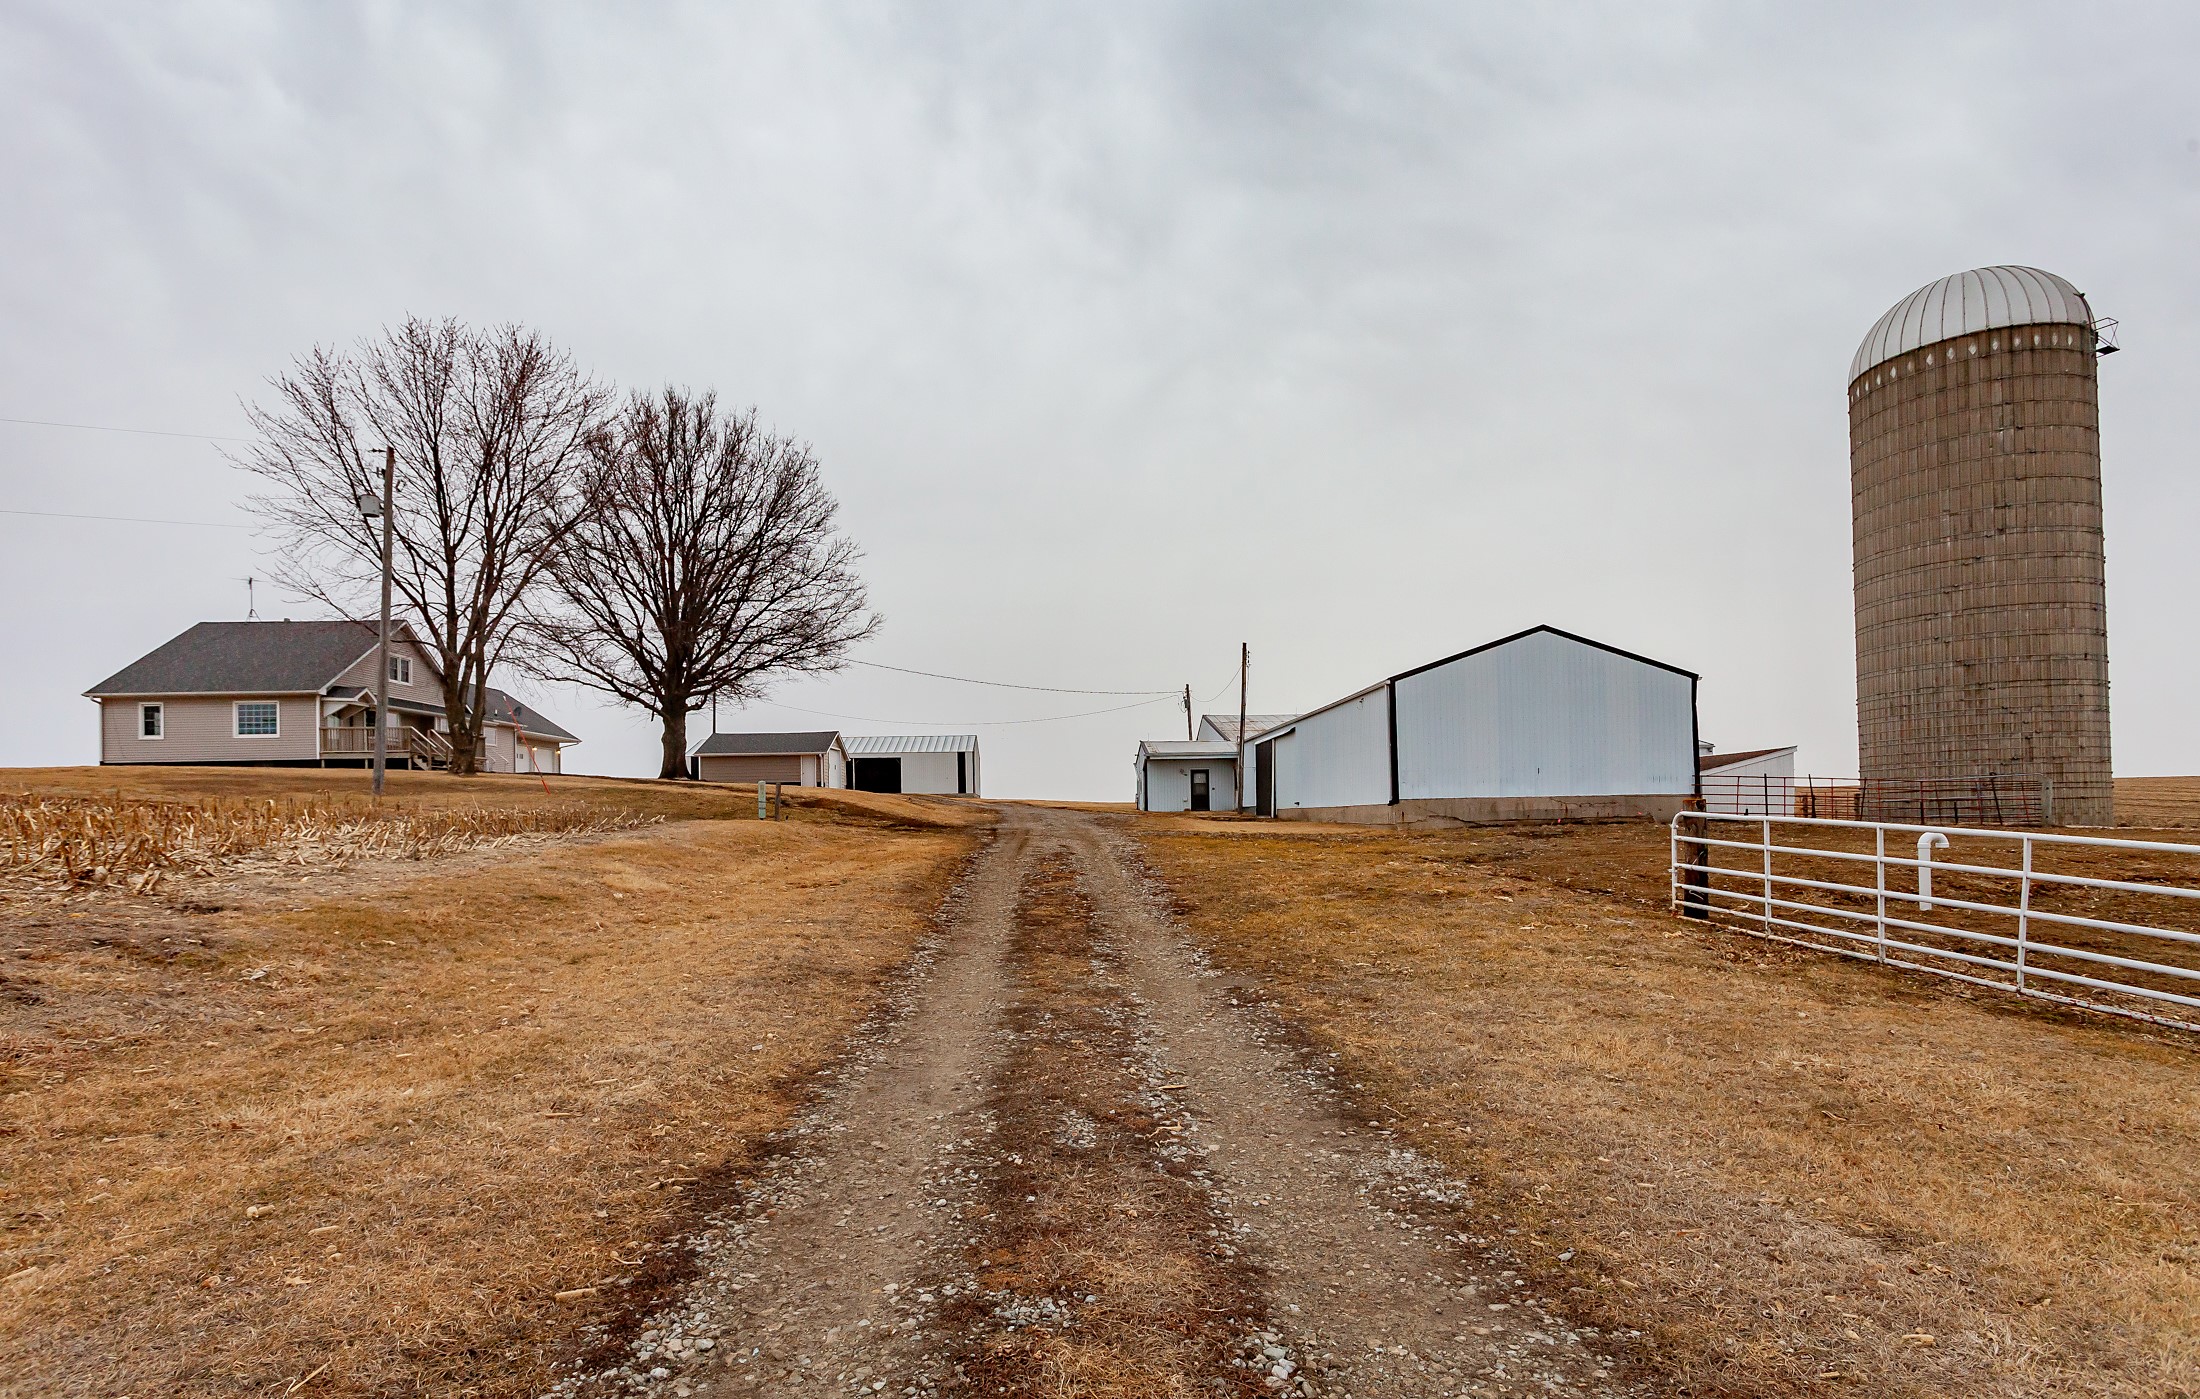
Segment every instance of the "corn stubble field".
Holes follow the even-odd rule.
[[[111,877],[87,887],[44,858],[1,880],[0,1113],[0,1393],[282,1394],[310,1375],[311,1393],[539,1393],[551,1364],[579,1352],[583,1326],[615,1315],[599,1284],[633,1277],[619,1298],[638,1306],[681,1265],[664,1247],[750,1167],[742,1151],[780,1123],[913,943],[970,841],[967,815],[884,801],[755,822],[753,796],[612,782],[393,775],[393,813],[361,821],[358,774],[172,772],[15,774],[0,787],[37,791],[6,809],[36,851],[57,827],[105,853]],[[128,893],[142,869],[174,870],[174,882]]]
[[[71,770],[6,774],[0,902],[0,1393],[143,1395],[540,1393],[555,1367],[647,1312],[689,1268],[678,1240],[769,1165],[763,1149],[911,955],[990,817],[977,805],[816,793],[781,822],[756,822],[753,792],[650,783],[397,775],[379,811],[356,773]],[[1532,1277],[1579,1323],[1644,1334],[1630,1361],[1648,1391],[1702,1395],[2200,1394],[2200,1040],[1779,947],[1668,915],[1662,826],[1507,827],[1410,834],[1199,818],[1121,818],[1217,966],[1254,981],[1311,1054],[1333,1055],[1364,1110],[1471,1182]],[[1097,1393],[1076,1354],[995,1353],[981,1369],[1020,1394]],[[1043,1273],[1096,1248],[1138,1251],[1135,1239],[1000,1238],[987,1265]],[[2200,821],[2200,782],[2120,789],[2119,803],[2169,834]],[[1075,959],[1076,919],[1031,916],[1030,955]],[[1251,1276],[1187,1282],[1187,1295],[1257,1286]]]

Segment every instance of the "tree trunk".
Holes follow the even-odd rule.
[[[687,779],[687,712],[684,705],[675,704],[666,707],[663,718],[662,753],[660,779]]]

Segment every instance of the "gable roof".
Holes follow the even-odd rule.
[[[319,692],[378,645],[379,628],[363,621],[201,622],[84,692],[88,696],[211,694],[293,694]],[[411,639],[410,628],[395,622],[391,634]]]
[[[524,705],[506,692],[490,686],[485,690],[486,706],[485,723],[509,725],[525,733],[552,739],[562,744],[576,744],[579,739],[543,714]]]
[[[1212,729],[1219,739],[1234,744],[1237,740],[1238,717],[1234,714],[1224,715],[1201,715],[1201,727]],[[1287,714],[1247,714],[1245,721],[1246,737],[1249,739],[1298,716]]]
[[[693,750],[692,756],[777,756],[823,754],[841,740],[837,731],[804,731],[806,732],[714,733]]]
[[[1279,722],[1248,738],[1263,741],[1281,737],[1299,722],[1382,690],[1399,682],[1479,654],[1513,644],[1539,634],[1546,634],[1687,678],[1693,682],[1700,681],[1700,676],[1692,671],[1549,625],[1544,623],[1401,672],[1376,682],[1339,699]]]
[[[852,756],[974,752],[978,749],[977,735],[842,735],[844,750]]]

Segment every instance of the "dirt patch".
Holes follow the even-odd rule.
[[[1676,920],[1662,908],[1666,835],[1657,827],[1498,829],[1317,839],[1155,831],[1133,824],[1189,925],[1223,968],[1246,978],[1366,1109],[1468,1184],[1529,1277],[1571,1321],[1644,1332],[1641,1357],[1657,1387],[1720,1395],[2177,1394],[2199,1389],[2200,1098],[2190,1038],[2056,1014]]]

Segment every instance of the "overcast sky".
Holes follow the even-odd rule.
[[[819,5],[0,4],[0,417],[226,436],[290,356],[415,313],[535,325],[619,386],[706,386],[815,444],[887,623],[863,660],[1025,684],[1135,691],[1192,684],[1205,709],[1234,711],[1237,643],[1251,643],[1254,711],[1305,709],[1405,667],[1544,621],[1702,672],[1703,734],[1726,750],[1800,742],[1805,771],[1855,771],[1845,377],[1851,353],[1881,311],[1924,282],[1976,265],[2025,262],[2071,277],[2124,332],[2101,374],[2116,769],[2124,775],[2200,772],[2192,386],[2200,381],[2200,6],[1670,5],[999,4]],[[0,765],[97,761],[92,684],[195,621],[241,617],[266,544],[246,530],[65,520],[0,514]],[[1000,724],[1130,701],[983,689],[859,668],[783,687],[725,727],[976,730],[992,794],[1128,799],[1135,740],[1183,735],[1172,702],[1064,722]],[[0,423],[0,508],[241,523],[248,483],[212,442]],[[648,721],[558,687],[514,684],[583,736],[573,768],[641,775],[657,761]],[[262,591],[262,616],[317,615]]]

